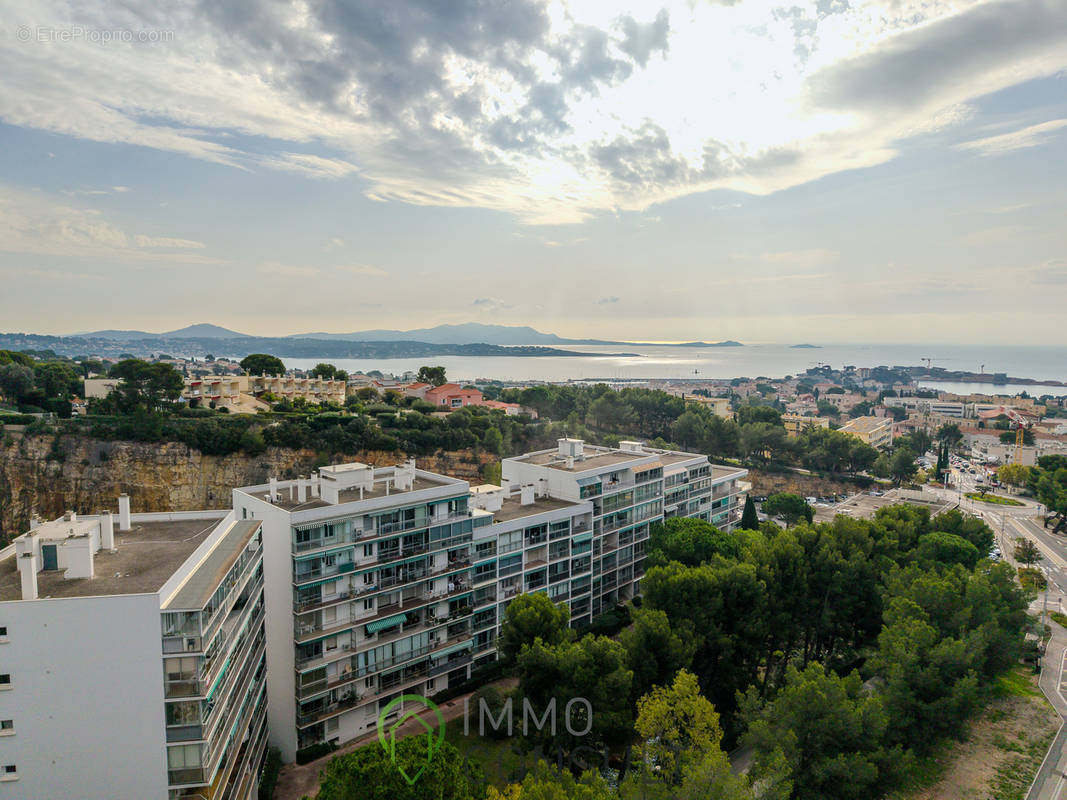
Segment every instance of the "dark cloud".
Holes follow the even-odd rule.
[[[1035,55],[1045,48],[1061,45],[1067,35],[1067,4],[1062,0],[1002,0],[983,4],[888,39],[885,44],[871,52],[836,64],[812,76],[812,98],[817,106],[835,109],[910,110],[933,99],[948,86],[963,84],[989,70]]]
[[[670,31],[669,12],[662,8],[653,21],[643,24],[628,16],[623,17],[619,24],[625,38],[618,47],[628,55],[641,67],[645,67],[653,52],[659,52],[666,55],[668,51],[668,36]]]

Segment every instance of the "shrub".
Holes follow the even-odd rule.
[[[327,755],[337,749],[337,745],[331,742],[322,742],[297,750],[296,755],[296,763],[301,765],[309,763]]]

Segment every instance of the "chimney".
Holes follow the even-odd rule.
[[[100,515],[100,520],[101,540],[100,545],[102,549],[110,551],[115,551],[114,528],[113,516],[109,510],[103,510]]]
[[[310,484],[311,496],[314,499],[319,498],[320,491],[319,474],[317,470],[313,470],[311,474]]]
[[[302,475],[297,478],[297,490],[298,494],[297,501],[302,504],[307,501],[307,477]]]
[[[37,561],[32,542],[31,543],[30,550],[19,557],[18,567],[20,574],[21,580],[22,600],[34,600],[38,598],[37,574]]]
[[[524,506],[533,504],[535,497],[534,486],[531,484],[527,485],[522,485],[520,492],[520,505]]]
[[[42,522],[41,518],[35,514],[30,517],[30,531],[36,530],[40,526]]]
[[[129,531],[131,528],[130,503],[130,497],[125,493],[121,493],[118,500],[119,508],[119,531]]]
[[[76,513],[72,510],[67,510],[64,514],[63,520],[67,522],[72,522],[76,521]]]
[[[276,503],[278,500],[278,483],[277,478],[271,477],[269,480],[269,495],[271,503]]]

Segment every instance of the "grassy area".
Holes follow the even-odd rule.
[[[934,752],[915,762],[909,770],[905,787],[890,795],[891,800],[1021,800],[1037,772],[1059,724],[1059,717],[1037,689],[1037,677],[1027,668],[1021,666],[997,679],[990,701],[982,713],[971,722],[962,740],[945,742]]]
[[[1048,613],[1051,619],[1063,627],[1067,629],[1067,614],[1062,613],[1057,611],[1052,611]]]
[[[984,494],[977,492],[969,492],[964,495],[970,499],[991,504],[1007,506],[1022,506],[1026,504],[1012,498],[991,494]]]
[[[1039,569],[1032,567],[1019,567],[1018,570],[1019,581],[1023,588],[1030,592],[1039,592],[1044,591],[1047,587],[1047,581],[1043,573]]]
[[[457,748],[463,754],[482,768],[488,782],[497,787],[521,780],[524,773],[535,765],[539,759],[544,758],[539,749],[527,754],[520,753],[516,747],[522,740],[519,736],[498,740],[477,735],[476,723],[472,722],[470,735],[464,735],[461,721],[457,720],[455,724],[450,724],[446,731],[446,740]]]

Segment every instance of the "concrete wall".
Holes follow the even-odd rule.
[[[114,800],[120,798],[163,800],[167,797],[163,687],[158,596],[153,594],[0,602],[0,625],[8,627],[7,643],[0,643],[0,672],[12,675],[10,689],[0,692],[0,719],[13,720],[14,735],[0,736],[1,762],[17,766],[17,781],[0,781],[0,799],[77,798],[81,800]]]

